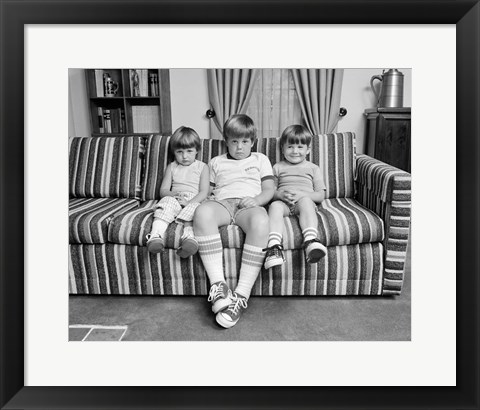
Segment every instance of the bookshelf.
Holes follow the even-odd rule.
[[[167,134],[171,133],[171,110],[169,69],[85,69],[91,126],[93,136],[144,135],[154,133],[162,133]]]

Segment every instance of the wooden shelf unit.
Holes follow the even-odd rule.
[[[153,133],[172,134],[171,116],[170,82],[168,69],[86,69],[85,72],[92,136],[148,135]],[[135,97],[131,79],[132,70],[136,70],[141,78],[141,71],[145,74],[139,83],[147,82],[146,87],[139,90],[143,94]],[[118,87],[115,96],[107,97],[103,95],[105,91],[103,77],[106,73]],[[153,82],[154,75],[158,81]],[[106,127],[109,119],[110,127]],[[100,128],[103,124],[103,132]]]

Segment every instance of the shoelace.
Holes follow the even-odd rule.
[[[247,301],[245,298],[237,296],[236,294],[232,294],[232,299],[234,303],[230,304],[228,309],[227,310],[232,312],[235,316],[236,315],[241,305],[245,310],[247,307]]]
[[[209,296],[207,300],[209,302],[213,301],[216,297],[222,293],[222,285],[215,285],[217,284],[213,285],[212,286],[210,290]]]
[[[278,257],[283,259],[283,246],[281,245],[272,245],[274,246],[267,248],[261,250],[263,251],[272,252],[273,254],[273,256]],[[270,254],[269,256],[271,256]]]

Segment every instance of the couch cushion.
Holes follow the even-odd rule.
[[[101,243],[106,243],[108,235],[108,226],[111,219],[118,214],[138,207],[138,201],[134,199],[108,198],[75,198],[70,200],[69,207],[69,243],[82,243],[86,244]]]
[[[141,196],[141,200],[144,201],[160,199],[160,188],[165,170],[169,161],[169,146],[170,136],[152,135],[146,139],[146,148],[145,161],[143,175],[143,188]]]
[[[141,203],[138,208],[127,211],[116,216],[112,219],[109,225],[108,238],[109,242],[117,244],[123,244],[145,246],[146,244],[146,236],[151,230],[153,219],[153,215],[155,206],[160,200],[149,200]]]
[[[140,194],[141,160],[144,150],[143,140],[139,137],[70,137],[69,142],[69,191],[70,197],[96,198],[138,198]]]
[[[341,199],[328,199],[322,202],[317,208],[319,237],[322,243],[327,246],[348,245],[353,245],[361,243],[369,243],[382,241],[384,237],[383,221],[375,214],[366,208],[359,204],[356,200],[348,198]],[[292,216],[284,218],[285,226],[283,244],[285,249],[296,249],[301,248],[303,240],[301,233],[301,229],[297,217]]]

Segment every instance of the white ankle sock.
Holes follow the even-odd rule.
[[[274,245],[281,245],[282,241],[282,234],[277,232],[271,232],[269,235],[267,248],[268,247],[270,247]]]
[[[304,242],[308,241],[309,240],[316,239],[318,236],[318,230],[315,228],[307,228],[302,231],[302,234],[304,238]]]
[[[184,224],[184,228],[182,238],[193,237],[194,237],[193,226],[190,224]]]
[[[253,246],[248,244],[244,244],[239,279],[235,291],[248,299],[255,282],[265,259],[265,254],[260,247]]]
[[[163,237],[168,227],[169,223],[163,220],[158,218],[154,218],[154,221],[153,221],[151,234],[157,234]]]
[[[196,238],[198,242],[199,249],[198,251],[211,285],[212,284],[221,281],[225,281],[225,278],[223,270],[223,249],[220,234],[213,234],[215,235],[203,236],[197,236]]]

